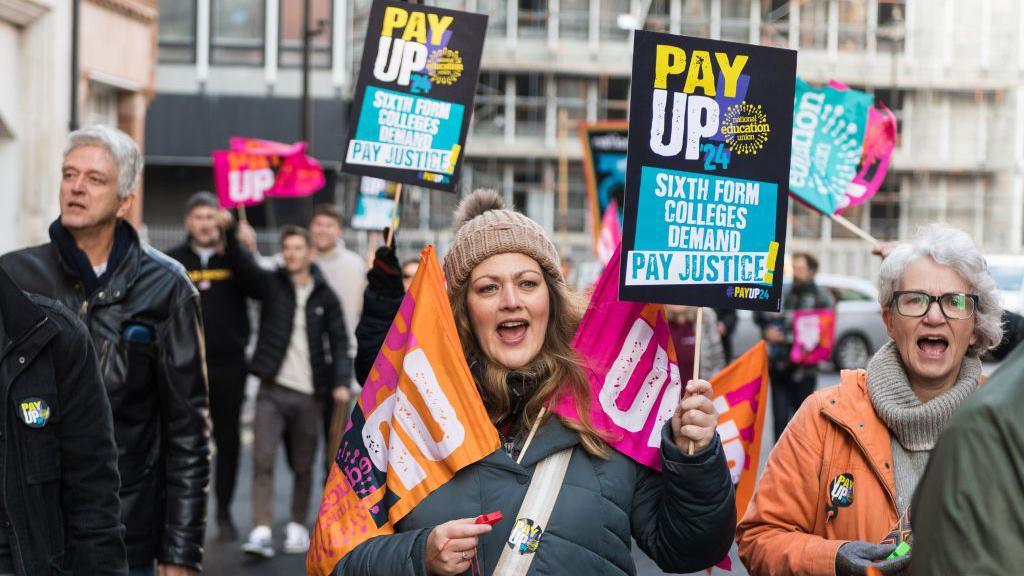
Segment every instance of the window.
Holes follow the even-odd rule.
[[[603,42],[626,42],[633,31],[620,28],[618,20],[620,15],[631,13],[630,0],[602,0],[600,3],[600,40]]]
[[[839,0],[838,7],[838,50],[845,51],[862,52],[866,47],[867,23],[867,6],[863,0]]]
[[[190,63],[195,61],[196,0],[159,0],[158,10],[160,15],[158,31],[159,41],[159,58],[160,62],[179,63]]]
[[[681,33],[684,35],[707,38],[710,36],[710,26],[711,0],[682,0],[683,4],[682,9],[682,22]]]
[[[556,100],[560,119],[562,110],[566,111],[569,124],[566,136],[575,140],[577,136],[577,124],[586,119],[587,91],[588,84],[587,80],[569,77],[561,77],[557,79],[556,90]]]
[[[584,40],[589,38],[589,28],[590,0],[561,0],[559,6],[560,13],[559,18],[559,35],[561,39],[580,39]]]
[[[369,0],[354,0],[350,2],[351,8],[351,21],[348,25],[351,38],[350,51],[352,57],[350,64],[352,70],[360,70],[364,46],[367,35],[369,15],[372,2]]]
[[[751,5],[749,0],[721,0],[722,19],[721,22],[721,39],[726,40],[740,42],[749,42],[750,18],[750,9]]]
[[[821,213],[799,202],[791,202],[792,210],[792,219],[791,223],[793,230],[793,236],[800,238],[821,238],[822,234],[821,217]]]
[[[513,202],[515,209],[525,214],[543,225],[544,219],[543,209],[552,206],[540,206],[530,198],[536,199],[538,195],[544,195],[544,167],[541,161],[531,159],[524,162],[518,162],[513,165]]]
[[[800,4],[800,39],[799,48],[804,49],[816,49],[823,50],[827,48],[828,25],[828,0],[808,0]]]
[[[644,26],[644,30],[660,32],[670,32],[671,24],[671,19],[670,8],[673,0],[651,0],[650,7]]]
[[[281,14],[280,23],[279,64],[283,67],[298,67],[302,66],[303,46],[303,0],[281,0],[280,8]],[[310,32],[316,33],[311,37],[310,58],[311,66],[315,68],[331,68],[332,26],[332,2],[328,0],[311,0],[311,13],[309,17]]]
[[[872,295],[861,292],[853,288],[845,287],[829,287],[828,289],[833,295],[836,301],[840,302],[849,301],[874,301],[875,299]]]
[[[480,74],[475,101],[475,111],[473,119],[473,130],[474,134],[499,135],[504,134],[506,121],[505,114],[506,77],[503,73],[485,71]]]
[[[518,32],[520,36],[527,37],[544,37],[547,33],[548,11],[548,4],[547,0],[518,0]]]
[[[488,15],[488,35],[495,35],[503,37],[507,35],[507,4],[508,0],[478,0],[476,12]]]
[[[878,0],[878,12],[877,51],[885,53],[899,53],[903,51],[906,32],[905,26],[906,0]]]
[[[762,0],[761,27],[761,45],[780,47],[789,47],[789,29],[791,13],[791,3],[787,0]]]
[[[598,119],[617,120],[624,120],[628,118],[629,86],[629,78],[617,78],[602,76],[598,81]]]
[[[864,227],[863,221],[864,215],[866,209],[864,204],[860,204],[855,206],[845,208],[841,215],[858,227]],[[831,226],[831,232],[832,238],[855,239],[860,238],[856,234],[840,224],[833,222]]]
[[[898,238],[899,232],[900,210],[899,178],[890,172],[875,195],[867,204],[870,215],[870,224],[869,233],[876,238],[882,240],[893,240]]]
[[[569,175],[568,182],[568,202],[567,227],[569,232],[584,232],[586,228],[586,223],[588,216],[586,187],[581,163],[570,163],[568,171]]]
[[[265,4],[263,0],[218,0],[211,3],[212,20],[211,25],[211,61],[216,64],[239,65],[263,65],[265,21]]]
[[[515,74],[516,82],[515,115],[516,136],[543,136],[545,131],[546,107],[546,91],[547,83],[545,77],[537,73]]]

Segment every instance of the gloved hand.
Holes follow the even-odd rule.
[[[388,298],[397,298],[404,295],[404,288],[402,282],[400,264],[393,248],[383,245],[376,249],[375,256],[371,269],[367,274],[368,289]],[[396,242],[392,237],[392,247]],[[385,228],[385,238],[388,232]]]
[[[896,546],[870,543],[861,541],[851,541],[842,545],[837,552],[835,563],[837,576],[865,576],[867,567],[874,566],[885,576],[908,574],[911,561],[911,554],[890,560],[883,560],[895,550]]]

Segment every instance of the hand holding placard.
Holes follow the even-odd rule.
[[[707,446],[714,440],[718,419],[718,414],[711,400],[712,386],[707,380],[694,379],[687,383],[684,393],[672,418],[673,441],[678,448],[692,455],[695,451],[699,451]]]

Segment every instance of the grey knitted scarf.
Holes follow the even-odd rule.
[[[900,356],[894,342],[890,341],[881,347],[867,366],[869,395],[877,413],[903,447],[911,451],[923,451],[932,449],[939,434],[945,427],[948,421],[964,400],[978,388],[981,371],[981,362],[978,358],[965,357],[954,386],[939,396],[922,405],[911,388]]]
[[[941,432],[963,401],[979,387],[982,364],[978,358],[964,357],[955,384],[948,390],[922,405],[910,386],[904,365],[894,342],[889,341],[874,355],[867,368],[869,397],[878,415],[892,433],[891,443],[897,502],[901,516],[905,512],[917,483],[926,466],[929,454]]]

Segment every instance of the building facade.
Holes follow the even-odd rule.
[[[488,14],[489,20],[473,125],[467,147],[462,189],[491,186],[548,229],[576,263],[590,260],[590,219],[583,180],[577,122],[627,118],[633,27],[797,49],[799,76],[816,85],[835,79],[873,94],[897,113],[900,136],[888,179],[873,200],[844,214],[879,240],[906,238],[922,223],[944,221],[969,231],[989,252],[1020,251],[1024,242],[1024,38],[1024,3],[1013,0],[644,0],[429,0],[425,3]],[[298,93],[297,47],[301,46],[301,0],[161,0],[159,93],[225,98],[235,96],[294,99]],[[323,22],[323,32],[315,37],[313,89],[317,107],[348,102],[360,58],[370,0],[313,0],[314,20]],[[791,206],[789,249],[808,249],[820,254],[826,272],[870,275],[877,266],[863,241],[799,204]],[[402,243],[412,246],[429,241],[444,246],[456,195],[411,187],[403,200]],[[348,111],[342,109],[339,121],[325,127],[339,137],[315,152],[333,168],[339,162]],[[356,187],[355,180],[339,175],[335,199],[350,211]],[[568,203],[564,212],[558,200],[559,161],[568,161]],[[196,155],[190,161],[208,170],[209,161]]]
[[[156,0],[0,0],[0,75],[7,80],[0,92],[0,198],[5,209],[0,214],[0,253],[48,240],[47,227],[59,212],[58,195],[62,154],[66,136],[74,124],[81,126],[100,123],[116,126],[143,143],[146,106],[154,91],[157,18]],[[73,4],[78,4],[78,44],[74,56],[71,42],[74,19]],[[131,218],[135,224],[141,223],[142,204],[141,189]],[[72,81],[72,58],[78,59],[77,75]]]

